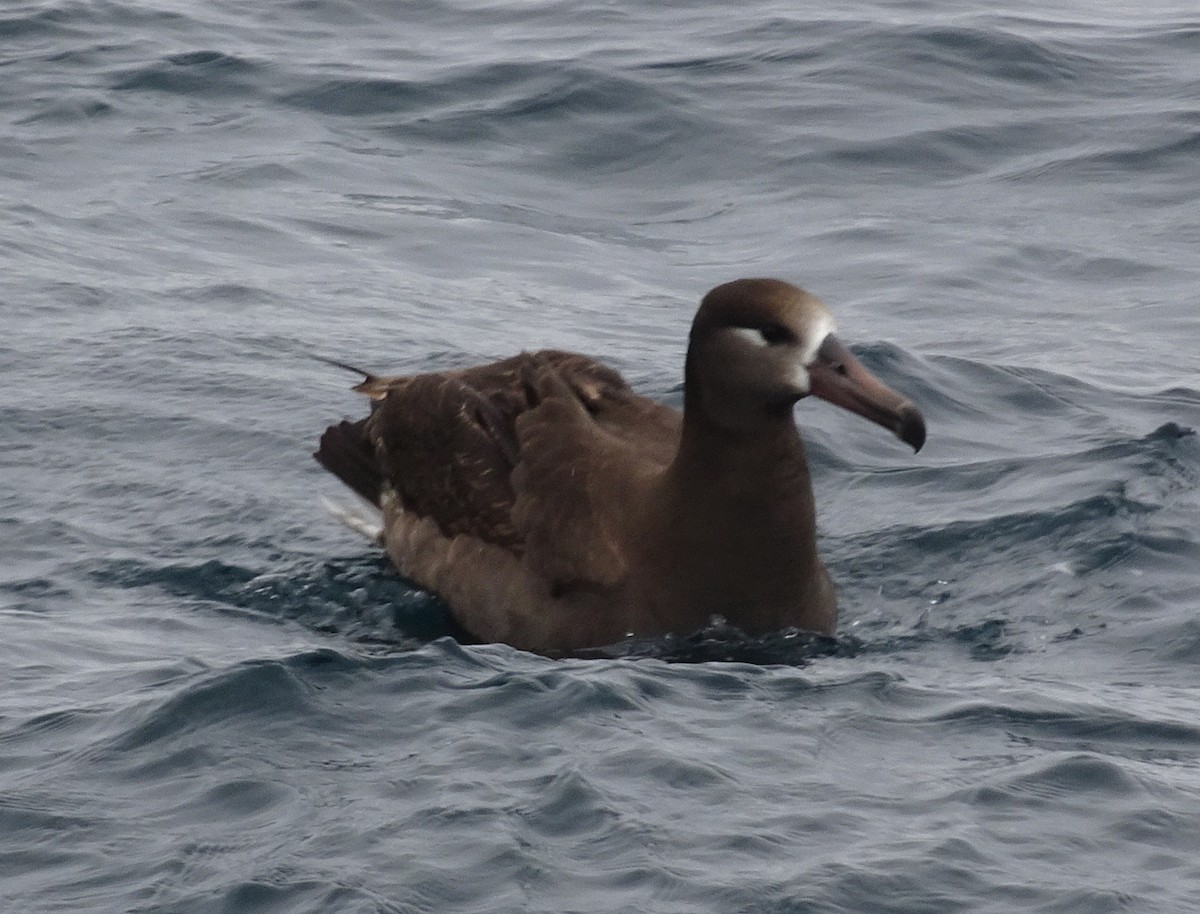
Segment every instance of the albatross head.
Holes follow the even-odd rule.
[[[906,399],[875,379],[834,335],[835,321],[820,299],[788,283],[772,279],[741,279],[716,287],[704,297],[690,332],[686,373],[687,409],[701,408],[714,423],[730,431],[752,431],[763,423],[786,417],[790,422],[792,405],[810,393],[865,417],[890,430],[917,451],[925,443],[925,422],[915,407]]]

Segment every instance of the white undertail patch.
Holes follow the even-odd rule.
[[[322,496],[321,501],[326,510],[336,519],[347,527],[357,532],[376,543],[382,543],[383,535],[382,516],[376,511],[366,508],[356,508],[335,502],[327,497]]]

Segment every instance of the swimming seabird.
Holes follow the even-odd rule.
[[[835,589],[817,553],[812,482],[792,407],[811,393],[886,427],[917,451],[925,441],[925,421],[912,403],[875,379],[834,335],[834,319],[818,298],[788,283],[771,279],[742,279],[716,287],[705,296],[690,328],[682,413],[635,394],[618,373],[586,355],[546,350],[460,370],[391,378],[369,374],[355,388],[373,400],[367,418],[331,425],[321,437],[315,460],[383,513],[377,538],[402,574],[443,598],[458,625],[474,638],[552,655],[616,643],[626,637],[695,632],[716,616],[752,635],[793,627],[832,635],[837,617]]]

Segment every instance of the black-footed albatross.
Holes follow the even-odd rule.
[[[547,350],[460,370],[401,377],[367,376],[355,389],[373,399],[368,418],[330,426],[322,436],[314,458],[382,513],[382,527],[372,531],[402,574],[442,597],[459,626],[474,638],[552,655],[617,643],[626,637],[695,632],[717,615],[751,635],[792,627],[831,635],[836,627],[835,589],[817,553],[813,494],[804,448],[792,415],[796,402],[811,394],[869,418],[919,450],[925,439],[924,421],[913,404],[875,379],[833,334],[834,319],[816,296],[774,279],[742,279],[716,287],[704,297],[689,334],[683,413],[635,394],[615,371],[584,355]]]

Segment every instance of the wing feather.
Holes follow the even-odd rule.
[[[617,489],[637,484],[638,474],[660,471],[678,446],[679,418],[676,412],[636,396],[616,372],[583,355],[545,350],[459,371],[376,380],[377,397],[367,429],[382,477],[399,496],[405,510],[433,520],[447,538],[464,534],[524,558],[530,573],[548,582],[552,591],[607,588],[623,580],[628,564],[620,546],[625,519],[614,510]]]
[[[393,386],[373,412],[368,424],[381,473],[409,510],[434,519],[446,535],[468,534],[495,544],[519,550],[520,539],[512,525],[510,514],[513,495],[510,479],[516,456],[516,440],[487,398],[455,376],[431,374],[411,377],[406,384]]]

